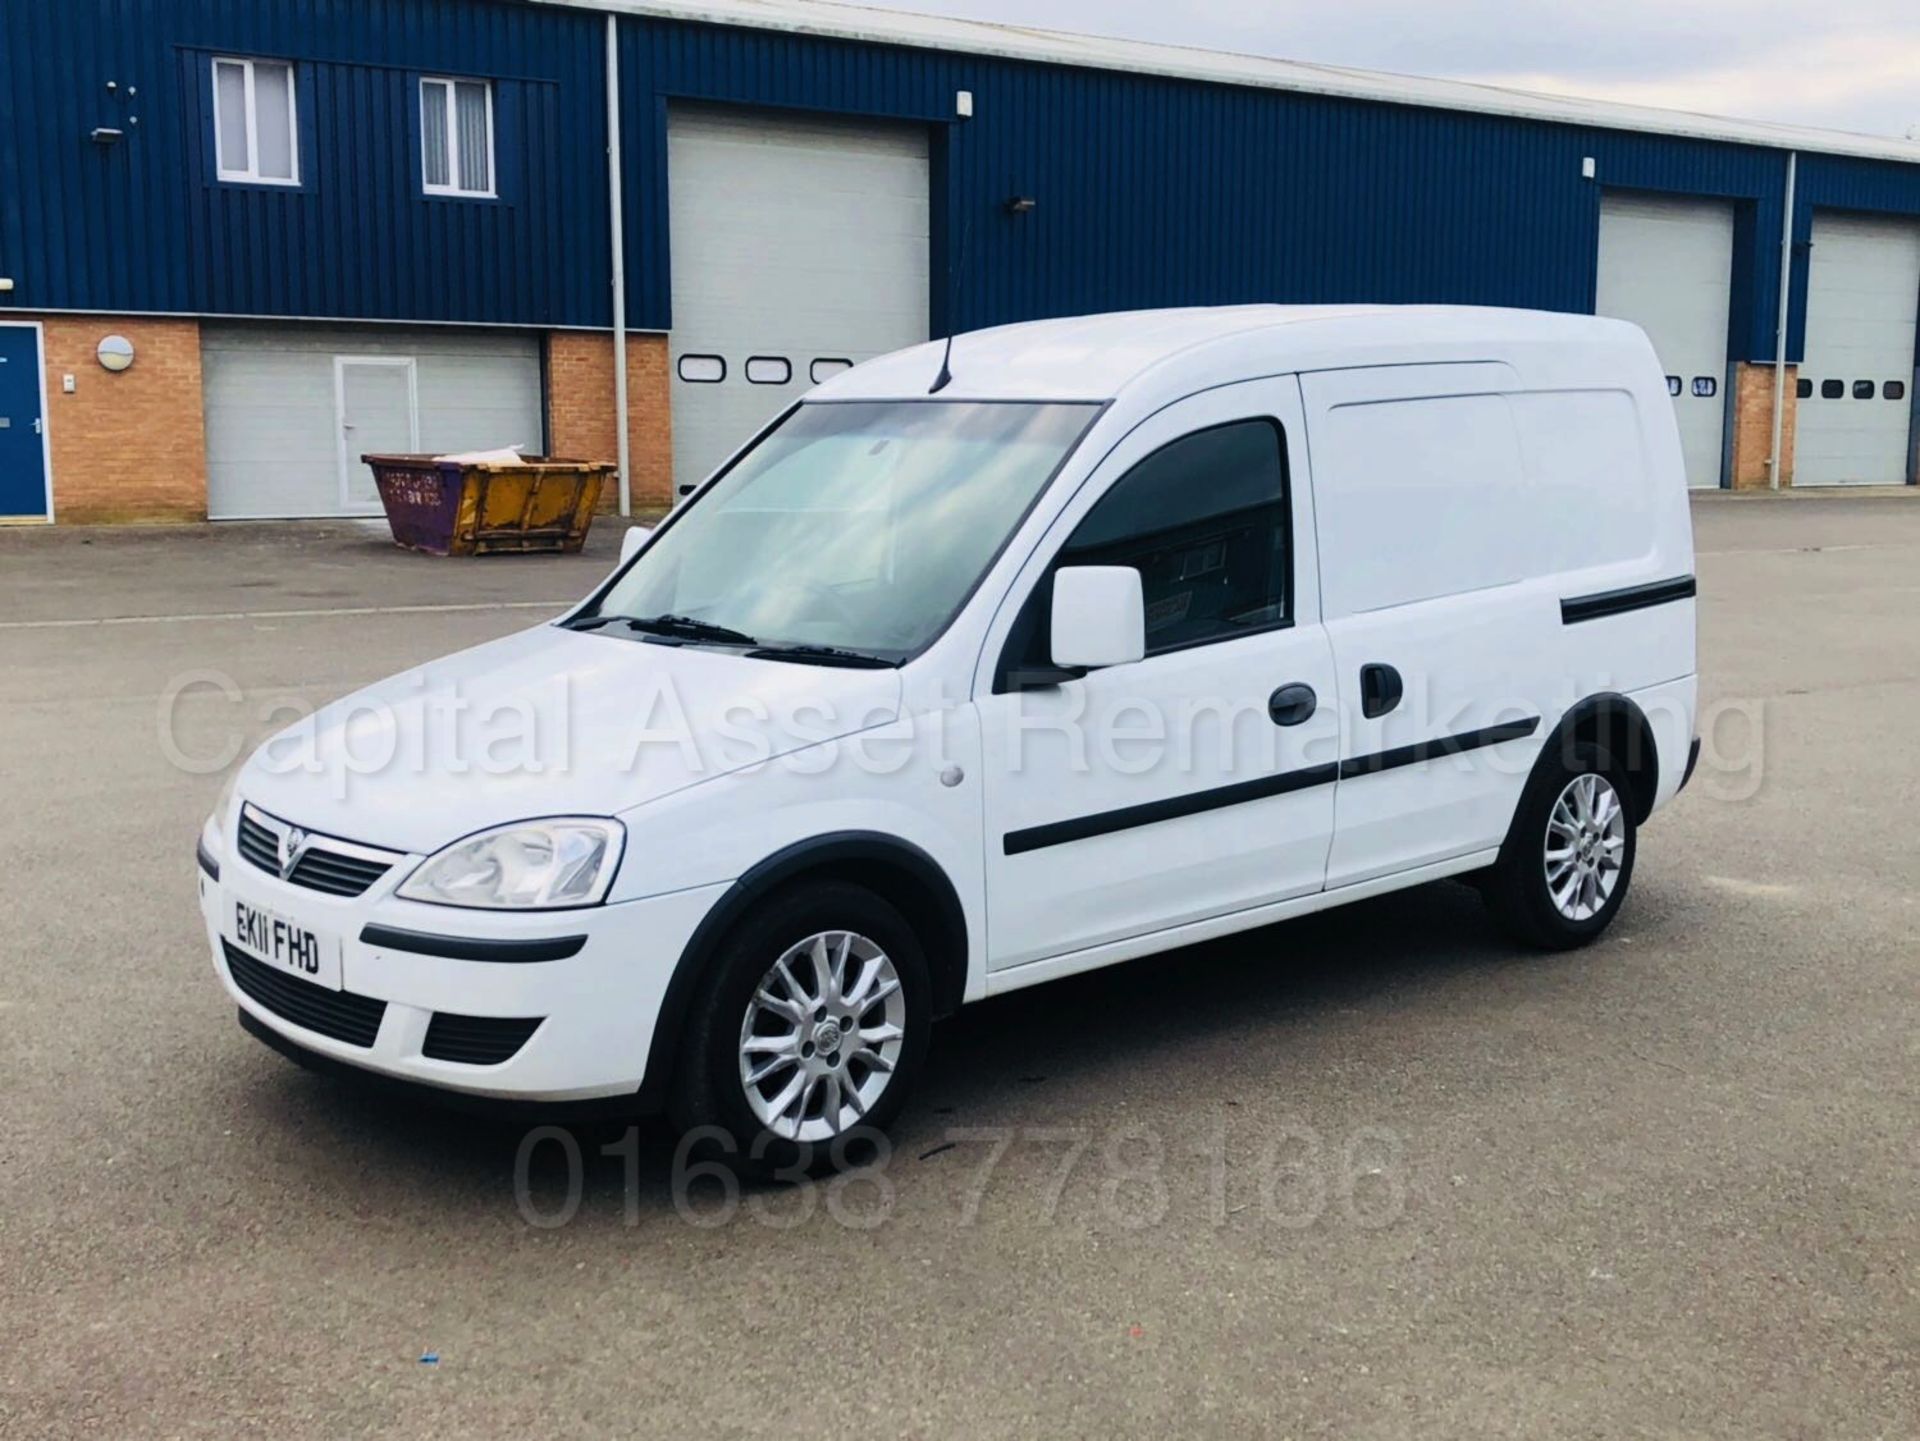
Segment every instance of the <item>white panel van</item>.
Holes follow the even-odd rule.
[[[250,1032],[295,1057],[476,1097],[666,1108],[682,1127],[709,1126],[734,1165],[768,1170],[844,1159],[847,1141],[895,1117],[922,1065],[934,1019],[985,996],[1443,877],[1469,878],[1521,942],[1564,949],[1593,941],[1626,901],[1639,827],[1681,789],[1697,756],[1693,554],[1681,451],[1661,369],[1640,330],[1613,320],[1472,308],[1244,308],[1111,315],[1007,327],[884,356],[822,384],[752,439],[654,532],[632,532],[619,570],[565,617],[371,686],[273,739],[243,769],[199,840],[201,903],[215,970]]]

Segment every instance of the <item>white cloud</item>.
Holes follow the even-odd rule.
[[[1724,115],[1900,135],[1920,120],[1920,7],[1911,0],[1851,0],[1844,10],[1813,0],[1380,0],[1025,0],[865,0],[892,8],[1234,51],[1400,73],[1461,79]]]
[[[1644,78],[1585,75],[1573,70],[1486,72],[1461,77],[1496,84],[1636,104],[1896,134],[1920,124],[1920,38],[1844,36],[1814,38],[1769,55]]]

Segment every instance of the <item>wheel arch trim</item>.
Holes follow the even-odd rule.
[[[723,938],[751,907],[780,887],[813,875],[867,867],[890,869],[909,878],[932,904],[937,935],[922,935],[934,974],[936,1018],[957,1009],[964,995],[970,952],[965,910],[952,880],[933,857],[914,843],[882,832],[840,831],[797,841],[770,855],[741,875],[702,918],[677,959],[656,1017],[638,1098],[643,1107],[656,1110],[666,1102],[691,1006],[713,964]]]
[[[1650,816],[1657,794],[1661,767],[1656,734],[1643,709],[1630,696],[1612,691],[1592,694],[1575,703],[1562,715],[1536,757],[1534,773],[1553,756],[1564,756],[1577,735],[1595,731],[1604,733],[1619,725],[1626,726],[1628,737],[1626,753],[1614,755],[1626,771],[1633,793],[1633,820],[1642,825]]]

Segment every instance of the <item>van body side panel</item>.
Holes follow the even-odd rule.
[[[1647,718],[1653,732],[1659,767],[1653,810],[1657,811],[1676,796],[1684,780],[1692,741],[1697,732],[1697,677],[1689,676],[1629,693],[1629,697]]]
[[[1402,677],[1405,692],[1399,705],[1382,717],[1368,718],[1356,703],[1342,707],[1342,760],[1348,763],[1335,793],[1335,838],[1327,872],[1330,889],[1500,845],[1541,745],[1569,701],[1541,684],[1556,664],[1558,623],[1551,598],[1531,584],[1448,597],[1331,622],[1328,627],[1345,693],[1355,692],[1363,665],[1390,664]],[[1537,720],[1528,734],[1372,774],[1361,768],[1370,757],[1422,742],[1441,752],[1484,730]]]
[[[1663,800],[1677,787],[1693,728],[1694,604],[1683,583],[1692,577],[1691,529],[1677,434],[1653,353],[1637,335],[1625,332],[1588,346],[1518,347],[1480,361],[1320,372],[1302,377],[1315,479],[1326,623],[1342,685],[1342,760],[1327,884],[1333,889],[1500,844],[1543,741],[1570,707],[1592,694],[1650,692],[1668,711],[1656,724]],[[1537,719],[1531,734],[1375,774],[1357,765],[1369,755],[1415,743],[1443,749],[1452,737]],[[1664,601],[1569,622],[1563,601],[1657,583],[1671,582]],[[1390,666],[1404,689],[1398,704],[1372,714],[1360,682],[1368,667]]]

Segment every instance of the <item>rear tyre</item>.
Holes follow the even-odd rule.
[[[668,1110],[682,1133],[693,1133],[698,1158],[757,1179],[788,1178],[866,1164],[884,1144],[884,1129],[897,1117],[921,1068],[930,1029],[932,990],[926,955],[910,925],[891,904],[862,887],[840,882],[802,883],[758,906],[725,940],[694,1012]]]
[[[1563,950],[1588,945],[1606,929],[1623,904],[1631,883],[1637,847],[1637,827],[1628,804],[1631,793],[1625,776],[1607,750],[1584,741],[1556,755],[1551,749],[1529,780],[1497,863],[1480,877],[1480,888],[1495,919],[1517,940],[1540,949]]]

